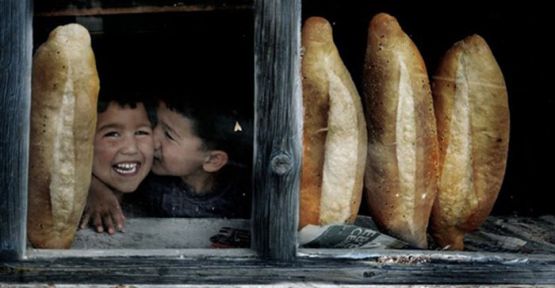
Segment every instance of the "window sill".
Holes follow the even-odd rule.
[[[534,254],[474,251],[462,252],[423,250],[331,249],[299,249],[297,261],[289,263],[266,261],[259,258],[253,249],[209,249],[205,248],[187,249],[170,248],[166,249],[123,249],[119,248],[103,249],[82,249],[58,250],[28,249],[28,256],[23,261],[0,261],[0,283],[45,283],[68,284],[75,283],[116,284],[235,284],[312,283],[357,284],[447,284],[451,285],[472,284],[524,284],[555,284],[555,254],[542,252]],[[139,228],[160,229],[175,229],[183,231],[182,238],[200,227],[206,228],[205,235],[211,235],[210,229],[219,229],[220,224],[241,223],[249,227],[248,220],[212,220],[207,223],[202,219],[129,219],[124,236],[139,234]],[[98,234],[91,230],[79,231],[78,240],[83,241],[86,237],[111,237],[105,234]],[[151,233],[147,238],[165,241],[169,234],[165,231],[156,236]],[[489,223],[508,223],[493,217]],[[551,216],[539,220],[550,222]],[[530,218],[523,218],[526,223],[530,224]],[[154,222],[160,223],[159,228],[154,226]]]
[[[174,218],[128,218],[125,223],[124,232],[118,232],[113,235],[109,235],[106,233],[97,233],[91,228],[79,230],[74,243],[71,249],[162,249],[213,248],[216,243],[210,240],[211,237],[218,235],[225,236],[229,236],[230,240],[246,240],[244,239],[233,239],[234,235],[226,235],[226,232],[241,231],[245,232],[250,230],[250,221],[245,219],[216,219],[210,218],[196,219]]]

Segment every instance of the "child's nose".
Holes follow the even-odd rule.
[[[138,144],[134,137],[126,137],[126,140],[122,149],[122,153],[127,154],[133,154],[138,152],[139,151],[138,147]]]

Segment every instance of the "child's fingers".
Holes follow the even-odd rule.
[[[121,210],[117,213],[113,214],[113,219],[119,231],[123,231],[125,218]]]
[[[111,235],[113,235],[115,232],[114,226],[111,215],[109,214],[107,214],[103,216],[103,220],[104,226],[107,228],[107,232]]]
[[[93,217],[93,226],[96,227],[96,231],[99,233],[105,232],[104,231],[104,227],[103,229],[102,221],[101,217],[99,213],[95,213]]]

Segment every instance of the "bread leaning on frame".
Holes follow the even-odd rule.
[[[365,186],[369,209],[371,215],[382,231],[403,240],[416,247],[427,248],[427,227],[437,187],[438,144],[431,92],[427,71],[423,60],[416,46],[404,32],[395,18],[382,12],[373,17],[369,25],[367,46],[364,69],[363,88],[368,130],[368,156],[365,177]]]
[[[57,28],[51,32],[47,41],[38,48],[33,60],[29,180],[27,237],[35,248],[69,248],[72,244],[77,226],[85,205],[92,172],[93,143],[96,121],[97,100],[99,89],[99,83],[94,56],[91,46],[91,40],[87,30],[78,24],[71,24]]]
[[[439,246],[462,251],[464,234],[478,228],[485,220],[491,211],[503,181],[507,159],[509,136],[509,118],[508,97],[503,75],[489,47],[483,38],[474,34],[455,44],[446,53],[434,77],[433,91],[440,146],[440,166],[439,189],[431,220],[431,231],[435,241]]]
[[[366,160],[367,134],[361,99],[351,78],[341,59],[333,41],[331,25],[324,18],[312,17],[305,22],[302,32],[302,45],[304,50],[302,60],[304,125],[303,130],[303,152],[300,213],[300,229],[308,224],[318,225],[352,223],[355,219],[359,209],[362,193],[364,168]]]

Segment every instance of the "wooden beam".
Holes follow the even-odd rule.
[[[302,119],[301,110],[300,63],[300,25],[301,9],[300,0],[257,0],[255,5],[255,130],[253,214],[253,246],[263,258],[281,261],[293,261],[296,255],[296,234],[298,211],[301,152],[301,123]]]
[[[0,4],[0,72],[0,132],[1,136],[0,145],[0,259],[22,258],[25,253],[26,237],[25,233],[26,229],[27,173],[29,132],[32,41],[32,13],[30,0],[2,0]]]
[[[181,284],[248,284],[253,285],[283,283],[284,281],[304,283],[311,282],[341,284],[446,284],[450,285],[461,284],[522,284],[551,285],[555,283],[555,259],[547,254],[543,259],[522,256],[526,261],[505,262],[501,261],[487,260],[477,263],[473,261],[461,261],[444,257],[438,258],[431,256],[421,261],[396,261],[402,258],[381,257],[366,260],[300,259],[293,265],[284,265],[250,258],[226,257],[212,259],[171,257],[107,257],[48,259],[29,259],[25,261],[0,263],[0,283],[21,283],[92,284],[155,284],[160,285]],[[405,257],[409,257],[411,252],[405,251]],[[417,260],[422,256],[414,256]]]
[[[163,1],[157,0],[138,0],[116,1],[91,0],[87,1],[80,0],[78,1],[61,0],[59,1],[38,1],[35,4],[35,16],[47,17],[60,16],[94,16],[111,15],[130,14],[163,13],[193,12],[206,11],[231,10],[249,10],[253,9],[253,0],[233,0],[221,1],[167,0]]]

